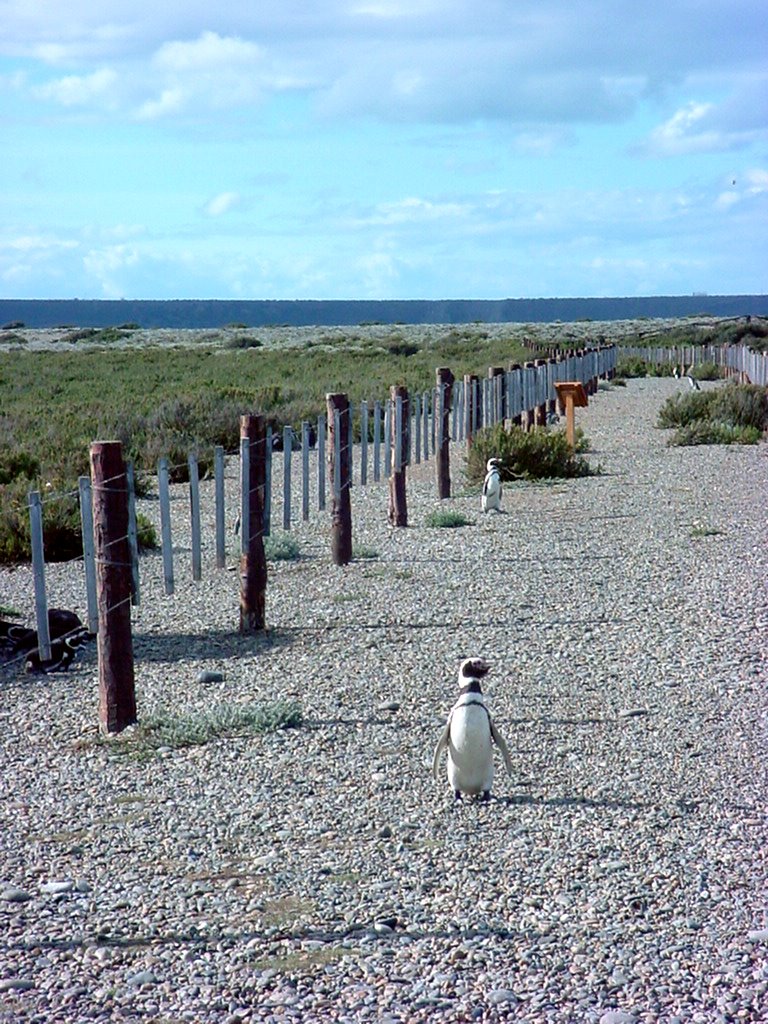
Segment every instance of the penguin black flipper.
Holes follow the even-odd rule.
[[[435,779],[438,777],[439,763],[443,750],[448,748],[450,732],[450,724],[451,720],[450,715],[435,750],[433,758],[432,772]]]
[[[491,736],[501,753],[507,771],[510,776],[513,774],[512,761],[505,741],[496,728],[492,720],[489,715],[489,721]]]

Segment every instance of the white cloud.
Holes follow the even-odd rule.
[[[211,217],[219,217],[229,212],[241,203],[241,197],[239,193],[231,191],[227,191],[219,194],[212,198],[205,206],[205,213]]]
[[[231,69],[237,66],[250,67],[262,61],[264,54],[262,47],[237,37],[225,38],[214,32],[205,31],[195,41],[175,41],[164,43],[153,56],[153,63],[163,71],[184,73],[214,70],[222,68]]]
[[[117,74],[112,68],[101,68],[87,75],[72,75],[59,78],[37,87],[33,91],[39,98],[49,99],[62,106],[69,107],[95,105],[112,105],[115,99],[114,92],[117,81]]]

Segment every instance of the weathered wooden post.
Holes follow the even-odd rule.
[[[491,418],[488,425],[491,425],[502,421],[504,416],[505,399],[506,377],[503,367],[489,367],[488,374],[491,390]]]
[[[331,482],[331,547],[333,563],[337,565],[344,565],[350,563],[352,556],[352,528],[349,477],[350,454],[348,445],[349,433],[349,401],[347,395],[339,393],[326,395],[329,439],[328,440],[328,469]]]
[[[406,471],[408,447],[408,431],[410,419],[408,391],[404,385],[395,385],[390,388],[391,405],[395,412],[391,419],[391,431],[394,435],[392,447],[392,465],[389,480],[389,507],[388,516],[390,524],[397,527],[407,527]]]
[[[98,620],[97,640],[99,687],[99,718],[102,731],[116,734],[137,721],[131,624],[131,560],[128,538],[128,495],[126,474],[121,445],[119,441],[96,441],[90,447]]]
[[[522,422],[521,408],[522,406],[522,382],[523,370],[520,364],[515,362],[510,362],[509,366],[510,380],[510,389],[512,396],[509,403],[510,409],[510,413],[509,417],[511,425],[521,426]]]
[[[450,465],[450,416],[452,401],[454,378],[452,371],[448,368],[436,368],[436,396],[438,400],[437,407],[439,415],[438,432],[438,448],[436,462],[436,476],[438,499],[450,498],[451,492]]]
[[[264,502],[266,483],[266,435],[264,418],[260,415],[243,415],[240,420],[241,448],[247,446],[248,456],[247,471],[243,476],[241,527],[243,532],[240,562],[240,632],[245,634],[263,630],[266,626],[265,612],[267,581],[267,567],[263,541],[264,519]]]
[[[475,433],[477,420],[477,411],[476,407],[477,399],[477,391],[476,386],[478,382],[478,376],[471,374],[464,374],[464,393],[465,437],[468,448],[470,446]]]
[[[544,386],[546,378],[546,360],[542,359],[535,359],[534,364],[535,369],[534,378],[535,384],[533,422],[534,426],[541,427],[546,426],[547,414],[547,407],[545,387]]]

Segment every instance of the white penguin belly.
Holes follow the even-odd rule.
[[[448,749],[447,769],[449,781],[453,789],[472,795],[490,791],[494,775],[492,746],[488,716],[484,708],[480,706],[458,708],[452,715]]]

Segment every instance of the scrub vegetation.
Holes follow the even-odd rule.
[[[722,388],[706,391],[693,391],[672,396],[662,407],[659,414],[658,425],[662,428],[673,429],[674,433],[669,441],[670,445],[727,444],[735,443],[750,444],[757,443],[768,429],[768,390],[760,386],[730,384]]]

